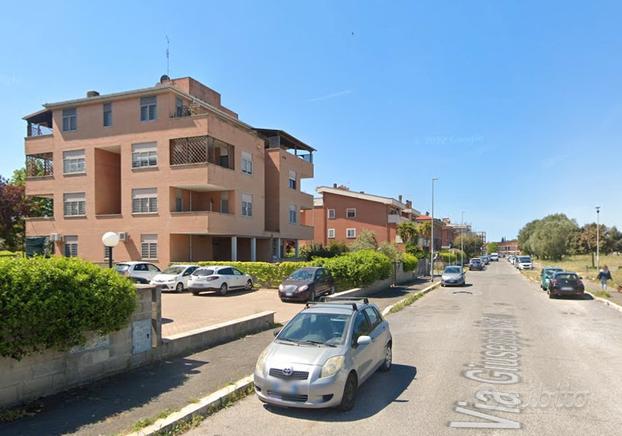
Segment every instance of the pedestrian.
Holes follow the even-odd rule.
[[[600,282],[601,286],[601,289],[605,291],[607,290],[607,284],[608,280],[611,280],[612,278],[611,274],[607,266],[605,265],[600,271],[597,277],[597,278]]]

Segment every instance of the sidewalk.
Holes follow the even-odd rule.
[[[37,402],[38,413],[11,423],[0,423],[0,434],[15,435],[50,435],[71,434],[106,435],[128,432],[138,420],[153,418],[167,409],[176,410],[233,382],[253,372],[257,356],[273,338],[274,333],[270,330],[190,355],[157,363],[106,379],[87,386],[49,397]],[[430,283],[419,279],[414,284],[386,289],[369,298],[382,309],[398,301],[408,294],[424,288]],[[299,311],[304,305],[296,305]]]
[[[610,281],[607,292],[611,297],[607,297],[599,293],[601,290],[600,283],[590,280],[584,280],[584,284],[586,285],[586,290],[594,295],[599,297],[604,298],[618,305],[622,306],[622,292],[618,292],[614,286],[612,286]]]

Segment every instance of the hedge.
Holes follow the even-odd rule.
[[[403,264],[403,270],[407,272],[416,270],[418,266],[419,260],[417,257],[409,253],[403,253],[401,256],[401,260]]]
[[[113,270],[104,269],[80,259],[59,257],[47,258],[36,257],[29,259],[25,258],[5,259],[0,260],[0,356],[18,359],[34,352],[50,349],[65,351],[73,346],[85,343],[87,333],[105,334],[118,330],[127,324],[137,304],[136,292],[133,284]]]
[[[203,261],[197,263],[202,266],[216,265],[230,265],[252,276],[258,285],[268,288],[275,288],[296,269],[312,266],[323,266],[331,273],[337,283],[338,289],[363,286],[380,279],[384,279],[390,277],[392,265],[388,257],[373,250],[362,250],[354,252],[350,252],[333,258],[316,258],[308,262],[285,262],[277,263],[259,262]]]

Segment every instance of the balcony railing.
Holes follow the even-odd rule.
[[[53,153],[46,153],[27,155],[26,158],[26,176],[30,178],[35,177],[40,177],[53,176]]]
[[[27,137],[33,137],[44,136],[53,134],[53,129],[43,124],[29,123],[27,126]]]

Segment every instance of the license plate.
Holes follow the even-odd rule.
[[[286,296],[290,297],[291,296],[294,294],[291,292],[286,292]]]
[[[561,290],[564,291],[572,291],[575,289],[571,287],[562,287]]]

